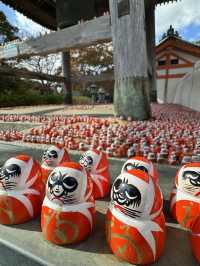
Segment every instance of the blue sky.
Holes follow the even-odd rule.
[[[171,23],[175,28],[182,35],[183,39],[190,41],[195,41],[200,40],[200,0],[183,0],[173,3],[174,4],[163,5],[156,7],[156,40],[158,41],[162,35],[168,28]],[[6,15],[11,23],[19,27],[21,32],[27,35],[37,35],[41,31],[45,30],[37,24],[10,8],[0,2],[0,8]]]

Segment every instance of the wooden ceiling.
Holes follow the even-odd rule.
[[[4,4],[8,5],[19,12],[36,22],[43,26],[52,30],[56,30],[57,28],[56,15],[56,0],[14,0],[16,1],[10,0],[1,0]],[[178,0],[144,0],[147,2],[151,1],[155,2],[156,6],[158,4],[163,4],[176,1]],[[108,8],[109,3],[108,5],[109,0],[94,0],[99,9],[102,2],[104,6],[104,7]],[[97,15],[99,15],[97,10]],[[82,1],[84,0],[79,0]]]

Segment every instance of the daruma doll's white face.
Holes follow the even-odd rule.
[[[87,176],[82,172],[75,169],[70,168],[62,166],[58,167],[56,167],[50,175],[48,179],[47,186],[47,197],[52,201],[60,205],[66,205],[77,204],[81,202],[84,194],[85,194],[87,181]]]
[[[178,189],[180,189],[187,193],[191,194],[191,195],[200,197],[200,163],[198,163],[199,165],[199,167],[192,167],[192,164],[184,166],[180,171],[178,175]],[[197,164],[196,162],[195,164]]]
[[[17,190],[24,189],[23,184],[24,186],[25,182],[28,178],[33,166],[33,161],[31,158],[30,160],[26,162],[22,160],[15,158],[10,158],[10,159],[6,161],[2,168],[0,170],[0,189],[8,191],[13,190]]]

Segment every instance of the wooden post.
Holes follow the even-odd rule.
[[[144,0],[110,0],[110,6],[112,29],[112,33],[114,49],[115,80],[114,105],[116,115],[122,115],[126,117],[130,116],[138,120],[149,119],[151,114],[150,109],[149,89],[150,87],[148,75],[147,54],[147,47],[145,25],[145,9]]]
[[[152,1],[145,2],[146,6],[145,10],[146,26],[146,32],[147,46],[148,66],[148,73],[150,85],[150,96],[151,102],[156,102],[157,100],[157,91],[156,72],[156,62],[155,43],[155,3]]]
[[[66,80],[63,84],[64,91],[65,93],[64,100],[64,104],[72,104],[72,94],[71,75],[70,56],[70,50],[68,51],[63,51],[61,52],[62,62],[62,69],[63,75],[66,79]],[[56,3],[56,10],[57,24],[58,30],[61,29],[62,29],[74,23],[70,20],[70,21],[67,20],[69,15],[69,13],[68,6],[70,9],[71,2],[66,4],[66,1],[62,0],[58,0]]]
[[[69,51],[67,52],[63,52],[61,53],[62,59],[62,65],[63,75],[66,79],[66,80],[63,84],[65,93],[64,102],[66,104],[71,104],[73,103],[72,98],[72,91],[71,76],[71,72],[70,57],[70,53]]]

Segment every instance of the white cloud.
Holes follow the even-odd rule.
[[[20,35],[23,37],[27,37],[34,36],[34,37],[38,36],[41,32],[43,33],[49,30],[47,30],[47,29],[34,22],[26,17],[20,13],[19,14],[16,10],[15,14],[16,16],[16,25],[19,29],[20,31]]]
[[[182,29],[186,27],[191,25],[191,24],[200,26],[200,1],[194,0],[184,0],[160,6],[157,6],[156,11],[156,30],[157,38],[167,30],[171,24],[175,27],[175,29],[180,31]]]

